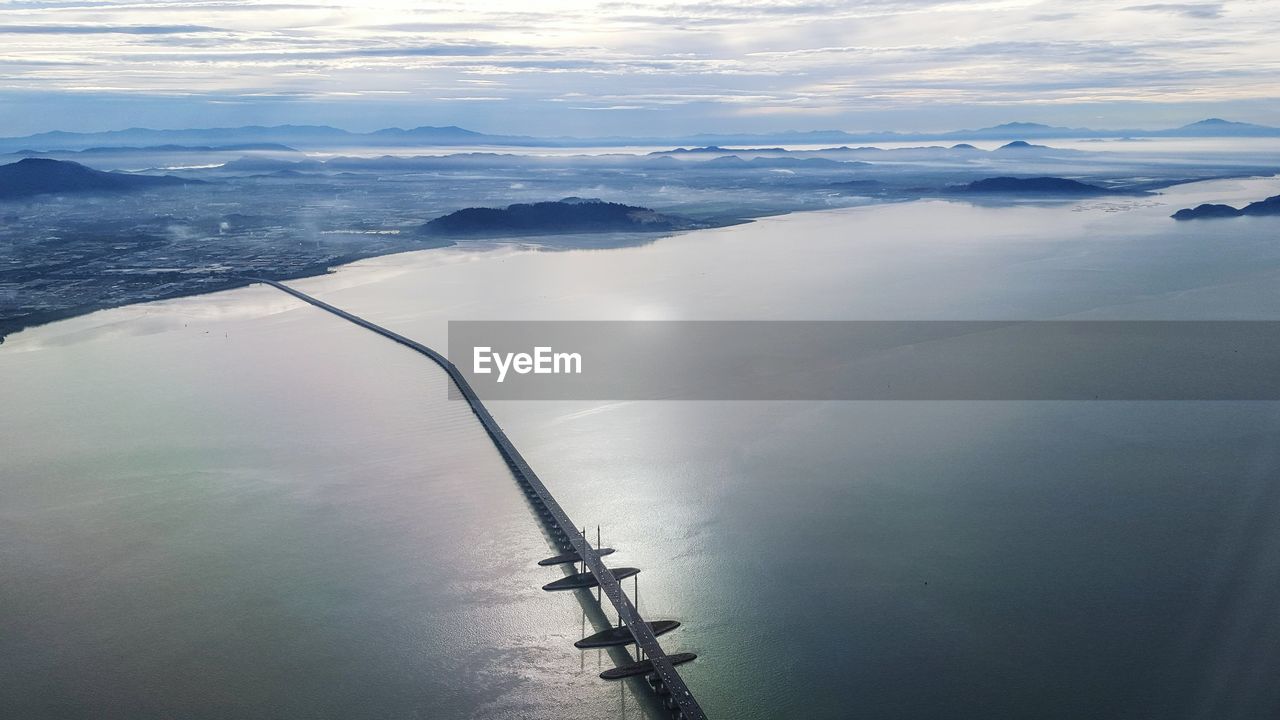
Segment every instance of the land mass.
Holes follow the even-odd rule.
[[[98,309],[232,288],[250,277],[281,279],[315,274],[356,259],[462,243],[485,248],[485,239],[521,236],[544,247],[597,248],[642,244],[674,231],[728,225],[767,215],[941,195],[977,201],[1000,196],[1083,198],[1127,188],[1127,192],[1200,179],[1274,174],[1277,160],[1263,148],[1170,158],[1015,144],[1000,150],[983,150],[962,144],[880,147],[839,145],[816,149],[787,149],[764,144],[699,143],[686,153],[603,153],[593,154],[478,152],[396,155],[352,148],[353,155],[313,154],[270,143],[274,134],[263,129],[246,149],[230,148],[222,140],[176,147],[140,143],[109,147],[140,134],[129,131],[85,152],[38,159],[20,155],[3,161],[0,225],[0,334]],[[316,137],[333,133],[292,128],[282,134]],[[433,132],[380,135],[419,141]],[[609,202],[564,198],[589,192]],[[448,128],[436,135],[466,136]],[[179,134],[165,140],[197,141]]]
[[[456,237],[493,237],[569,233],[667,232],[708,227],[708,223],[699,223],[682,217],[660,213],[648,208],[592,199],[566,198],[559,201],[513,204],[503,208],[470,207],[430,220],[421,229],[426,235]]]
[[[1280,194],[1260,201],[1254,202],[1242,208],[1236,208],[1232,206],[1223,204],[1203,204],[1193,208],[1185,208],[1178,211],[1171,216],[1177,220],[1207,219],[1214,218],[1249,216],[1271,216],[1280,215]]]
[[[97,171],[75,162],[36,158],[27,158],[17,162],[0,166],[0,198],[8,199],[29,197],[44,194],[86,193],[97,192],[124,192],[197,183],[202,181],[180,178],[168,175],[156,176]]]
[[[969,193],[1046,195],[1061,196],[1091,196],[1117,194],[1135,194],[1132,190],[1113,189],[1060,177],[1032,177],[1028,178],[1006,177],[994,177],[975,181],[961,187],[959,191]]]

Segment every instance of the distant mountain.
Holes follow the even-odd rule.
[[[780,147],[754,148],[727,148],[713,145],[711,146],[686,148],[678,147],[671,150],[656,151],[647,153],[652,156],[698,154],[752,153],[784,153],[788,151],[784,148]]]
[[[18,138],[0,138],[0,151],[31,149],[39,151],[97,148],[141,147],[163,145],[208,147],[213,146],[283,146],[287,149],[298,147],[379,147],[481,144],[538,146],[547,143],[536,138],[513,136],[491,136],[452,126],[443,127],[389,128],[369,133],[354,133],[329,126],[281,125],[277,126],[248,126],[232,128],[180,129],[161,130],[140,128],[93,133],[78,133],[55,131]]]
[[[464,236],[485,237],[536,235],[558,233],[654,232],[688,229],[701,226],[686,219],[659,213],[647,208],[591,199],[566,198],[559,201],[509,205],[505,208],[466,208],[429,221],[421,228],[425,234],[454,237]]]
[[[76,150],[39,150],[25,149],[16,151],[8,154],[23,157],[40,157],[55,155],[62,157],[70,155],[83,155],[88,156],[107,155],[164,154],[236,152],[259,152],[298,153],[295,148],[276,143],[247,143],[234,145],[214,146],[161,145],[140,147],[134,146],[102,147],[92,147]]]
[[[735,155],[726,155],[685,167],[719,168],[726,169],[761,168],[770,168],[783,169],[802,168],[815,169],[819,168],[836,169],[870,165],[870,163],[859,161],[842,161],[823,158],[769,157],[754,157],[748,160]]]
[[[423,141],[429,144],[439,144],[447,142],[456,143],[483,143],[486,138],[491,137],[481,133],[468,130],[456,126],[434,127],[424,126],[406,130],[399,128],[387,128],[370,133],[367,137],[376,138],[393,138],[397,140]]]
[[[1218,118],[1209,118],[1171,130],[1161,132],[1160,135],[1187,137],[1271,137],[1280,136],[1280,129],[1272,127],[1248,123],[1228,121]]]
[[[970,130],[962,130],[945,133],[945,137],[950,137],[966,139],[1003,139],[1013,137],[1061,138],[1066,137],[1092,137],[1099,131],[1083,128],[1069,128],[1029,122],[1010,122],[994,126]]]
[[[998,139],[1016,137],[1090,139],[1144,137],[1280,137],[1280,128],[1210,118],[1185,125],[1177,128],[1150,130],[1132,128],[1128,129],[1102,129],[1057,127],[1038,123],[1014,122],[973,130],[962,130],[945,133],[941,136],[965,139]]]
[[[1011,151],[1034,150],[1045,150],[1052,149],[1047,146],[1032,144],[1022,140],[1017,140],[1008,143],[997,148],[997,151]]]
[[[1019,133],[1033,132],[1032,133],[1049,130],[1056,130],[1063,129],[1040,123],[1026,122],[1008,122],[989,128],[983,129],[986,131],[1000,131],[1005,132],[1009,131]]]
[[[1022,194],[1072,196],[1091,196],[1113,194],[1124,191],[1112,190],[1099,186],[1059,177],[1034,177],[1030,178],[994,177],[971,182],[960,188],[962,192],[1000,194]]]
[[[839,130],[787,131],[760,134],[742,133],[705,133],[685,136],[613,137],[581,138],[486,134],[454,126],[423,126],[409,129],[389,128],[361,134],[323,125],[248,126],[235,128],[182,129],[162,130],[141,128],[91,133],[54,131],[24,137],[0,138],[0,152],[13,152],[26,149],[40,151],[167,145],[197,146],[282,145],[292,148],[453,146],[472,145],[530,147],[683,146],[683,152],[730,152],[724,149],[735,146],[769,151],[768,145],[834,145],[931,140],[1008,140],[1018,138],[1044,139],[1057,138],[1094,139],[1137,137],[1280,137],[1280,128],[1210,118],[1176,128],[1155,130],[1070,128],[1031,122],[1013,122],[982,128],[961,130],[901,132],[887,131],[850,132]]]
[[[311,145],[321,144],[332,145],[351,140],[352,133],[327,126],[282,125],[273,127],[253,126],[225,128],[161,130],[139,128],[91,133],[80,133],[57,131],[42,133],[21,138],[0,139],[0,148],[7,148],[15,145],[40,151],[98,148],[140,147],[161,145],[202,146],[253,145],[265,143],[291,146],[294,142]]]
[[[1280,215],[1280,194],[1263,200],[1251,203],[1243,208],[1238,209],[1232,206],[1221,204],[1203,204],[1194,208],[1182,209],[1171,215],[1177,220],[1207,219],[1214,218],[1248,216],[1275,216]]]
[[[226,145],[206,146],[177,145],[171,144],[139,147],[131,146],[105,147],[92,147],[76,152],[92,154],[119,153],[123,152],[134,153],[195,153],[261,151],[282,152],[294,153],[298,152],[295,148],[279,143],[262,142],[258,143],[242,143]]]
[[[152,176],[98,171],[74,162],[35,158],[27,158],[17,162],[0,166],[0,199],[13,199],[53,193],[125,192],[165,186],[169,186],[200,182],[169,176]]]
[[[882,131],[852,132],[833,130],[755,134],[707,134],[670,138],[595,138],[585,145],[648,145],[751,146],[767,144],[832,144],[945,140],[1008,140],[1018,138],[1049,139],[1111,139],[1141,137],[1280,137],[1280,128],[1211,118],[1172,129],[1101,129],[1065,127],[1029,122],[1012,122],[982,128],[932,132],[927,131],[905,132]]]

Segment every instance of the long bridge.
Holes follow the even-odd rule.
[[[582,574],[565,577],[565,589],[599,587],[614,607],[620,622],[630,633],[630,639],[639,649],[644,659],[604,671],[601,678],[616,679],[637,675],[647,675],[651,686],[664,697],[665,706],[680,720],[699,720],[707,717],[675,668],[676,664],[692,660],[695,656],[690,653],[666,654],[654,633],[673,629],[669,621],[646,622],[621,586],[619,576],[602,562],[601,556],[613,550],[593,548],[511,442],[457,367],[442,354],[424,345],[276,281],[258,278],[248,278],[255,282],[264,283],[428,357],[445,371],[479,420],[528,498],[541,515],[560,547],[561,555],[541,562],[546,565],[581,561],[585,570]],[[628,577],[639,571],[633,568],[620,568],[618,573]]]

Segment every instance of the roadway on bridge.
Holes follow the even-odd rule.
[[[530,488],[550,516],[552,525],[564,534],[569,544],[584,562],[615,609],[622,624],[630,630],[636,644],[652,664],[653,671],[669,691],[683,718],[687,720],[701,720],[706,715],[676,670],[675,665],[659,643],[649,623],[644,620],[623,590],[617,577],[603,562],[599,553],[592,547],[510,441],[457,367],[442,354],[424,345],[276,281],[250,278],[254,281],[264,283],[428,357],[446,372],[471,408],[520,483]],[[679,661],[692,660],[691,653],[679,653],[675,658]]]

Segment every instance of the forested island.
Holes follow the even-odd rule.
[[[556,201],[511,204],[503,208],[474,207],[465,208],[431,220],[422,227],[422,232],[429,235],[455,237],[462,236],[481,237],[522,236],[559,233],[668,232],[709,227],[708,223],[696,222],[686,218],[657,212],[649,208],[599,200],[571,197]]]
[[[1011,177],[996,177],[977,180],[959,188],[960,192],[970,193],[1047,195],[1066,196],[1090,196],[1120,194],[1142,194],[1129,190],[1108,188],[1061,177],[1042,177],[1025,178]]]
[[[1193,208],[1185,208],[1178,211],[1171,216],[1176,220],[1184,220],[1250,216],[1269,216],[1280,215],[1280,194],[1260,201],[1254,202],[1242,208],[1236,208],[1232,206],[1223,204],[1202,204]]]

